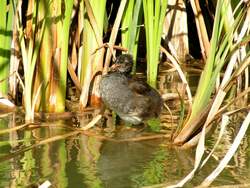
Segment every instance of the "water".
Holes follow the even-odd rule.
[[[194,162],[195,149],[181,150],[171,147],[168,139],[156,139],[144,141],[129,141],[129,138],[143,135],[141,128],[135,129],[123,129],[111,140],[98,136],[100,131],[97,127],[93,133],[97,135],[89,136],[82,134],[69,137],[55,141],[47,142],[39,145],[42,140],[64,134],[70,132],[70,121],[55,121],[51,122],[41,123],[42,127],[36,128],[27,128],[0,135],[0,187],[35,187],[47,180],[51,182],[53,187],[70,187],[74,188],[78,187],[97,188],[101,187],[108,188],[127,188],[140,187],[158,184],[172,184],[180,180],[192,170]],[[245,137],[237,153],[230,163],[230,167],[226,168],[213,184],[214,186],[244,184],[250,183],[250,150],[248,146],[250,143],[249,139]],[[201,182],[215,168],[218,163],[217,158],[212,158],[209,162],[195,177],[186,187],[193,187]],[[219,159],[223,156],[235,135],[235,131],[230,127],[227,132],[220,148],[215,154]],[[3,117],[0,122],[1,129],[14,126],[16,122],[22,123],[21,118],[13,114]],[[208,142],[208,146],[214,143],[213,136]],[[128,141],[118,142],[116,140],[120,140],[126,138]],[[33,144],[38,144],[36,147],[31,148]]]

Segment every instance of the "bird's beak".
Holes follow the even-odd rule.
[[[118,69],[120,66],[121,65],[116,63],[114,64],[110,67],[110,71],[114,71]]]

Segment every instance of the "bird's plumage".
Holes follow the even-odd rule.
[[[129,74],[132,69],[132,56],[127,54],[125,55],[121,55],[117,60],[113,69],[107,74],[102,77],[100,84],[100,92],[102,100],[106,106],[110,109],[114,111],[119,115],[121,119],[133,124],[138,124],[146,120],[159,116],[162,106],[162,101],[161,97],[157,91],[151,87],[145,82],[132,78]]]

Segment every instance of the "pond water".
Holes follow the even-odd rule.
[[[71,121],[53,121],[51,122],[41,123],[39,127],[27,128],[0,135],[0,187],[36,187],[47,180],[51,182],[52,187],[69,187],[76,188],[80,187],[93,188],[128,188],[148,186],[156,184],[170,185],[180,180],[192,170],[194,163],[194,149],[182,150],[175,148],[169,146],[169,139],[157,139],[138,141],[129,140],[129,138],[140,137],[147,131],[141,131],[141,128],[136,129],[132,128],[124,128],[111,139],[105,139],[97,134],[98,130],[94,129],[91,137],[84,134],[78,134],[70,137],[59,139],[55,141],[51,140],[43,143],[39,142],[47,138],[55,138],[55,136],[67,134],[69,132],[72,125]],[[245,137],[237,153],[230,163],[230,167],[226,168],[213,184],[213,186],[244,184],[250,184],[250,158],[249,139]],[[195,177],[195,178],[184,187],[193,187],[201,182],[214,168],[219,163],[214,156],[209,162]],[[22,119],[14,114],[9,114],[1,118],[0,125],[1,129],[11,128],[16,124],[21,124]],[[235,134],[234,130],[230,128],[226,134],[222,146],[215,154],[220,158],[225,152]],[[208,146],[214,142],[213,137],[208,141]],[[119,142],[114,140],[123,140]],[[163,185],[159,185],[158,187],[163,187]]]

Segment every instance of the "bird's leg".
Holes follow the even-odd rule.
[[[110,117],[109,115],[109,118],[107,120],[107,127],[109,131],[110,132],[114,132],[116,128],[116,118],[117,116],[115,112],[113,110],[112,112],[112,116]]]
[[[112,116],[110,116],[109,110],[106,110],[103,115],[106,119],[106,128],[104,130],[105,132],[110,133],[114,132],[116,127],[115,128],[116,120],[115,122],[116,117],[113,115],[116,113],[112,112]]]

